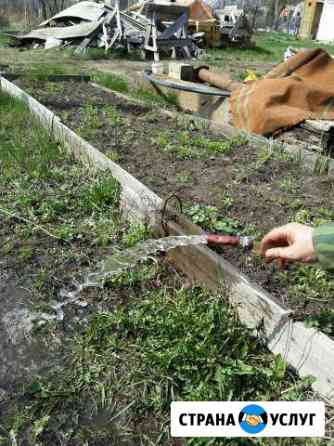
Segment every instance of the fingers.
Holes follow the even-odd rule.
[[[289,261],[293,261],[298,260],[298,256],[295,249],[294,245],[290,245],[292,246],[285,247],[281,247],[269,249],[264,254],[266,259],[270,261],[276,259],[280,259]]]
[[[287,262],[293,262],[297,261],[308,262],[315,260],[315,255],[312,237],[312,233],[313,229],[308,226],[295,223],[289,223],[287,225],[274,229],[265,236],[262,241],[260,247],[260,254],[265,257],[267,262],[277,260],[278,264],[282,266]]]
[[[288,245],[288,233],[287,228],[288,227],[284,226],[282,227],[276,228],[269,232],[263,239],[260,245],[260,252],[262,256],[266,256],[266,253],[268,249],[273,247],[276,246],[284,246]]]

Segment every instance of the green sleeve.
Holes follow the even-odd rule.
[[[334,223],[330,224],[322,225],[314,229],[313,234],[313,240],[314,246],[318,260],[323,267],[328,270],[334,270]]]

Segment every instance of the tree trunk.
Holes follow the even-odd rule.
[[[280,0],[274,0],[274,14],[273,27],[276,31],[278,28],[279,23],[280,5]]]

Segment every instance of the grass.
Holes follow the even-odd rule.
[[[298,49],[303,48],[315,48],[320,46],[332,54],[334,54],[334,45],[328,45],[310,40],[300,40],[284,33],[270,32],[272,33],[258,33],[253,37],[256,44],[255,48],[246,49],[238,48],[212,49],[207,50],[207,56],[204,61],[222,70],[230,70],[231,66],[235,68],[234,77],[240,79],[245,79],[246,73],[247,65],[257,64],[260,65],[254,68],[258,75],[262,75],[269,70],[268,64],[276,64],[283,61],[283,54],[288,46]],[[263,64],[263,67],[259,66]]]
[[[1,32],[1,29],[0,32],[0,48],[2,47],[6,48],[9,42],[9,38]]]
[[[115,441],[119,444],[126,444],[126,439],[130,438],[143,444],[168,444],[169,405],[172,400],[236,400],[281,398],[287,400],[302,397],[308,381],[297,384],[289,374],[283,361],[279,356],[275,358],[266,351],[238,321],[233,310],[227,306],[222,296],[213,296],[199,289],[185,290],[182,286],[174,289],[151,288],[158,274],[163,274],[162,270],[153,265],[141,268],[134,279],[130,278],[131,288],[144,290],[140,298],[112,311],[95,314],[91,319],[87,329],[67,346],[65,367],[43,378],[36,379],[25,391],[25,396],[29,398],[28,406],[21,408],[19,424],[16,428],[18,432],[26,426],[43,425],[39,434],[48,439],[54,429],[67,432],[68,420],[83,419],[85,413],[89,413],[86,427],[74,421],[71,431],[71,441],[89,442],[97,438],[101,441]],[[201,440],[191,439],[186,444],[203,444]],[[122,277],[122,288],[126,285],[126,277]],[[224,440],[217,440],[217,444],[224,444]],[[259,440],[256,444],[266,444]],[[149,419],[148,426],[144,420]]]
[[[96,73],[94,79],[95,82],[104,86],[112,90],[122,93],[128,93],[129,91],[129,85],[128,81],[124,78],[120,76],[113,74],[109,73],[105,73],[99,72],[101,73]]]
[[[135,99],[142,101],[148,104],[153,104],[162,106],[167,105],[177,106],[177,101],[175,93],[168,93],[163,95],[159,95],[149,89],[140,86],[136,87],[130,87],[128,80],[123,76],[118,75],[110,73],[104,73],[100,72],[95,74],[94,79],[95,82],[114,91],[122,93],[127,94]]]
[[[24,442],[29,445],[57,445],[60,437],[74,444],[120,444],[169,445],[169,405],[172,400],[225,399],[302,399],[307,396],[310,380],[300,381],[289,371],[280,356],[273,356],[251,332],[241,325],[233,309],[226,302],[224,289],[216,295],[199,288],[186,289],[182,278],[163,262],[158,263],[151,260],[109,281],[103,289],[89,290],[81,297],[89,303],[88,309],[67,314],[65,319],[66,335],[61,333],[61,324],[51,321],[34,327],[34,339],[43,341],[52,354],[52,366],[42,372],[27,374],[27,379],[15,386],[1,407],[0,442],[5,446]],[[7,255],[11,257],[11,268],[20,272],[20,285],[30,290],[35,309],[50,311],[49,303],[58,299],[59,286],[84,267],[91,269],[96,261],[110,249],[134,246],[137,242],[150,236],[148,229],[142,225],[125,223],[118,211],[119,187],[116,181],[106,174],[95,175],[78,165],[64,149],[49,138],[29,116],[24,105],[0,94],[0,127],[2,146],[0,156],[2,205],[15,216],[7,216],[0,226],[0,239]],[[219,220],[212,208],[201,217],[212,222]],[[195,445],[212,444],[209,440],[189,439],[184,444]],[[227,440],[216,440],[215,444],[240,444]],[[232,205],[231,197],[225,195],[226,210]],[[287,439],[276,444],[281,446],[293,444]],[[260,439],[251,444],[264,445],[269,443]],[[299,444],[310,445],[315,443],[302,440]],[[115,119],[114,110],[110,110],[111,116]]]
[[[70,69],[64,64],[48,63],[50,64],[41,64],[37,63],[32,65],[30,70],[28,72],[24,73],[32,80],[40,81],[47,80],[49,76],[61,75],[70,74],[77,74],[76,70],[71,67]]]
[[[7,226],[2,227],[2,237],[5,237],[6,254],[14,254],[19,248],[21,259],[31,254],[37,259],[40,253],[35,238],[45,234],[50,237],[50,249],[54,250],[55,257],[65,255],[71,256],[71,243],[74,251],[78,250],[81,240],[92,246],[101,246],[113,240],[118,226],[118,209],[119,187],[116,181],[108,175],[92,176],[87,170],[76,165],[63,148],[49,138],[48,134],[41,129],[29,116],[25,106],[2,94],[0,94],[0,112],[2,121],[0,126],[1,146],[0,157],[2,201],[1,210],[7,221]],[[105,226],[109,217],[109,229]],[[13,224],[16,220],[21,222],[17,225]],[[22,244],[22,250],[15,245]],[[13,233],[8,232],[13,225]],[[63,243],[67,243],[65,252]]]
[[[3,63],[9,65],[11,72],[20,73],[45,78],[46,75],[59,74],[79,74],[88,72],[87,62],[73,58],[71,51],[64,49],[49,49],[51,50],[39,49],[31,50],[25,49],[23,50],[0,44],[0,58]]]

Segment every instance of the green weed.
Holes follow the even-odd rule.
[[[150,237],[151,233],[147,226],[141,223],[134,223],[130,224],[123,236],[121,241],[124,246],[128,248],[133,246],[137,244],[137,243],[146,239]]]
[[[68,67],[64,64],[60,63],[56,64],[48,63],[47,64],[41,63],[34,63],[25,73],[28,79],[30,78],[33,81],[43,81],[47,80],[49,76],[62,75],[69,74],[76,74],[72,68],[70,73]]]
[[[129,88],[128,81],[124,78],[120,76],[114,74],[108,73],[103,73],[99,72],[94,75],[94,80],[95,82],[104,86],[112,90],[123,93],[127,93],[129,92]]]
[[[334,310],[325,309],[321,310],[319,314],[315,315],[311,315],[306,318],[305,323],[309,326],[320,330],[328,335],[333,338],[334,336]]]
[[[200,159],[205,158],[213,154],[223,154],[228,155],[238,145],[244,142],[244,140],[237,138],[233,138],[229,140],[225,139],[217,140],[208,138],[204,136],[199,136],[191,131],[187,130],[178,131],[177,133],[166,130],[164,131],[159,131],[152,139],[152,143],[155,143],[159,148],[161,150],[175,154],[179,159]]]
[[[97,107],[90,103],[86,103],[82,110],[82,117],[80,125],[78,131],[82,136],[88,138],[93,136],[95,132],[103,126],[102,121],[99,116],[99,111]]]
[[[299,265],[287,272],[279,272],[277,274],[280,279],[282,284],[287,287],[289,298],[293,301],[297,302],[299,301],[308,303],[314,301],[325,301],[331,299],[334,291],[333,274],[329,273],[314,265]]]
[[[176,182],[181,185],[187,185],[192,183],[192,178],[191,174],[185,171],[183,172],[181,172],[176,175]]]
[[[83,187],[80,193],[80,197],[79,198],[84,208],[92,211],[97,210],[101,212],[109,208],[113,208],[118,206],[120,191],[119,183],[111,176],[106,175],[106,176],[97,178],[97,180],[92,184]]]
[[[288,161],[296,164],[296,159],[286,151],[282,145],[274,143],[272,140],[267,145],[263,146],[257,153],[257,160],[255,164],[255,169],[259,169],[267,164],[271,161]]]
[[[0,32],[0,48],[6,48],[8,46],[10,42],[10,38],[9,38],[5,35]]]
[[[328,157],[321,155],[319,155],[316,160],[315,165],[314,163],[313,173],[320,176],[321,175],[327,174],[329,168],[329,164],[330,160]]]
[[[288,176],[282,179],[279,185],[279,186],[282,191],[290,193],[295,193],[296,191],[297,186],[295,178],[291,177],[292,176]]]
[[[123,121],[122,117],[115,107],[111,105],[104,107],[104,112],[106,115],[109,121],[113,127],[118,127],[122,125]]]
[[[112,58],[110,53],[106,53],[104,49],[102,48],[96,48],[88,47],[84,52],[80,54],[75,53],[75,51],[72,52],[72,55],[73,59],[84,60],[99,60],[108,59]]]
[[[334,212],[332,209],[322,208],[322,207],[314,209],[308,209],[303,207],[303,203],[299,201],[295,201],[292,208],[296,207],[297,211],[289,220],[293,222],[295,221],[299,223],[308,225],[317,226],[324,224],[331,223],[334,219]]]
[[[207,206],[196,204],[186,210],[186,214],[189,215],[194,223],[200,225],[204,229],[212,231],[219,231],[223,232],[227,234],[236,234],[241,231],[241,227],[240,222],[231,218],[220,215],[218,209],[212,206]],[[232,205],[232,201],[227,197],[226,206],[226,210]]]

